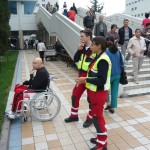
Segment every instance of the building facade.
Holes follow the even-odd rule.
[[[145,13],[150,13],[150,0],[126,0],[126,2],[125,13],[134,17],[143,18],[145,18]]]
[[[11,30],[11,35],[17,39],[18,39],[20,49],[23,49],[24,47],[24,36],[34,34],[32,33],[36,33],[37,29],[36,20],[35,14],[33,14],[34,8],[35,10],[36,0],[9,0],[8,3],[9,8],[11,16],[10,14],[10,18],[9,23]]]

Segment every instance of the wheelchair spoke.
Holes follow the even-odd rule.
[[[57,96],[50,92],[44,92],[39,94],[35,97],[34,98],[31,103],[31,110],[33,115],[38,119],[43,121],[50,120],[55,117],[58,113],[60,109],[60,101]]]

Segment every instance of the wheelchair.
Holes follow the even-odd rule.
[[[61,104],[60,100],[50,87],[50,81],[54,79],[54,77],[49,77],[48,85],[46,90],[43,91],[39,90],[25,90],[23,93],[23,100],[19,101],[19,102],[17,105],[17,109],[15,115],[17,119],[17,114],[20,113],[22,118],[22,121],[25,122],[28,120],[27,113],[28,112],[30,112],[30,115],[39,120],[40,121],[47,121],[51,120],[57,116],[58,115],[61,108]],[[18,108],[21,103],[21,110],[18,110]]]

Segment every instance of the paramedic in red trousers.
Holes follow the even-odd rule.
[[[78,62],[79,77],[86,77],[87,75],[87,73],[88,67],[90,63],[94,58],[94,57],[91,50],[90,50],[92,35],[92,33],[90,29],[86,29],[81,31],[80,32],[80,43],[77,51],[74,57],[74,61],[77,62]],[[86,83],[81,83],[83,84],[77,85],[75,86],[73,90],[72,97],[72,103],[71,114],[67,119],[66,117],[65,122],[70,122],[77,121],[79,120],[78,116],[79,102],[81,96],[86,89],[85,84]],[[88,113],[85,123],[84,121],[83,127],[89,127],[92,123],[92,119],[91,110],[89,110],[89,115]]]
[[[15,92],[13,100],[12,107],[11,111],[8,113],[7,114],[9,119],[15,119],[15,115],[17,107],[17,105],[20,106],[18,108],[19,111],[21,108],[21,102],[19,105],[18,105],[19,102],[19,101],[23,100],[23,91],[27,90],[27,89],[31,92],[33,92],[33,90],[45,90],[48,84],[49,73],[48,72],[44,66],[43,65],[42,59],[40,58],[35,58],[33,61],[33,68],[30,72],[30,80],[28,81],[23,82],[23,84],[17,84],[15,87],[14,93]],[[36,74],[35,76],[33,75],[36,70]]]
[[[94,38],[93,39],[91,47],[92,53],[96,53],[97,56],[95,58],[91,63],[89,67],[88,73],[87,77],[81,77],[77,80],[77,84],[79,85],[85,83],[86,83],[87,93],[88,93],[88,97],[90,101],[91,108],[93,117],[93,123],[96,129],[97,133],[97,137],[95,138],[91,138],[90,141],[92,143],[97,145],[90,150],[107,150],[107,131],[105,126],[105,122],[103,114],[103,111],[105,103],[108,97],[108,92],[110,88],[111,67],[111,62],[108,56],[105,52],[106,51],[107,41],[102,37],[99,36]]]

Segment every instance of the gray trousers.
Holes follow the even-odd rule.
[[[133,69],[134,81],[138,81],[138,74],[142,65],[144,57],[142,56],[138,57],[134,58],[135,57],[132,58],[133,64]]]
[[[124,41],[124,44],[119,46],[121,46],[121,50],[123,57],[124,55],[124,60],[128,61],[129,60],[131,56],[129,52],[126,58],[126,52],[128,44],[129,41]]]

